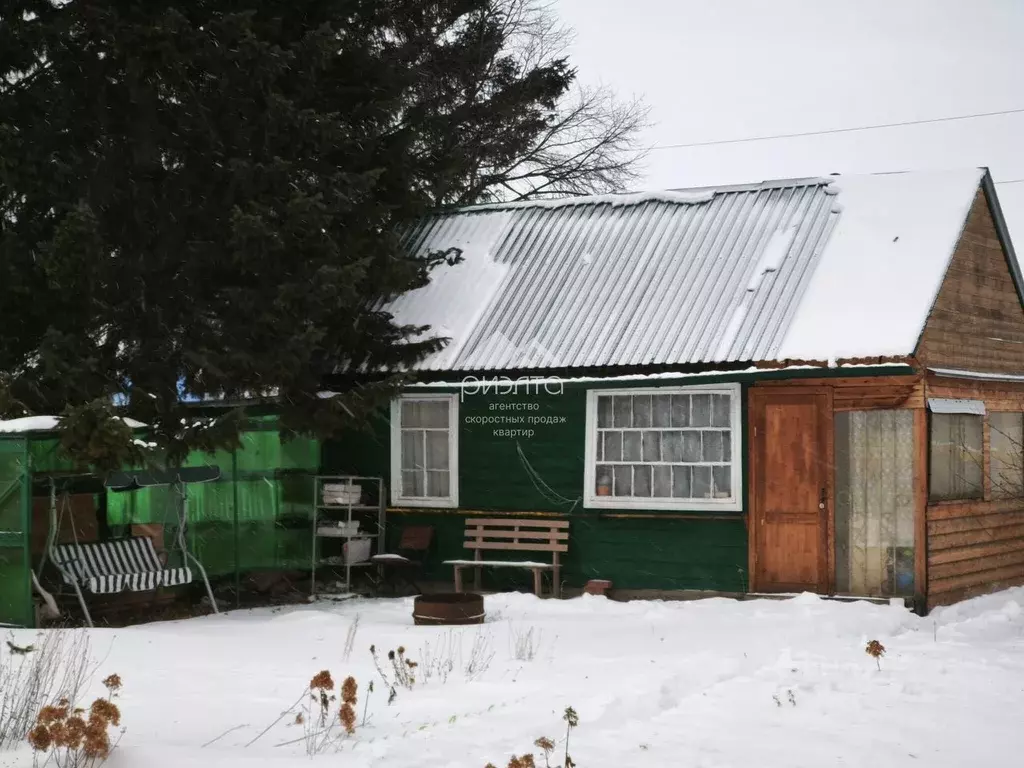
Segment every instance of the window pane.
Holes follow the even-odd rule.
[[[653,426],[662,428],[671,426],[672,397],[668,395],[655,395],[652,399],[652,407],[653,411],[652,422]]]
[[[999,498],[1018,498],[1024,495],[1024,446],[1024,415],[1017,413],[991,413],[989,417],[990,429],[990,449],[992,496]]]
[[[653,467],[653,484],[652,495],[661,498],[671,497],[672,483],[672,467],[665,465],[658,465]]]
[[[731,450],[731,432],[726,431],[722,433],[723,445],[723,461],[732,461]]]
[[[676,427],[684,427],[689,425],[690,398],[686,395],[671,395],[672,405],[671,426]]]
[[[628,461],[637,461],[641,460],[641,433],[638,431],[628,431],[622,433],[623,439],[623,460]]]
[[[691,426],[700,427],[704,427],[711,426],[711,395],[693,395],[691,399],[692,400],[691,419]]]
[[[675,498],[691,498],[691,481],[692,469],[688,466],[672,466],[673,481],[672,496]]]
[[[656,462],[661,460],[661,453],[660,432],[652,431],[646,431],[642,433],[642,460],[646,462]]]
[[[712,468],[714,488],[714,494],[716,498],[730,498],[732,494],[731,491],[731,467],[727,466],[716,466]]]
[[[633,427],[651,427],[651,396],[647,395],[637,395],[633,397]]]
[[[711,467],[707,466],[696,466],[692,468],[693,473],[692,480],[692,497],[697,499],[710,498],[711,494],[711,484],[712,480],[711,473]]]
[[[610,496],[612,492],[613,474],[613,467],[606,465],[598,465],[595,474],[596,494],[599,496]]]
[[[603,459],[607,461],[622,461],[622,433],[615,431],[603,432],[603,440],[604,448]]]
[[[634,496],[639,497],[651,497],[652,475],[652,467],[648,465],[633,465]]]
[[[930,498],[937,500],[980,499],[983,494],[982,486],[983,466],[982,444],[983,416],[963,414],[931,414],[931,443]]]
[[[420,497],[424,496],[424,472],[403,470],[401,474],[401,483],[402,481],[401,495],[408,497]]]
[[[424,455],[423,432],[414,430],[403,430],[401,433],[402,449],[402,458],[401,467],[404,469],[422,469],[424,466]]]
[[[730,421],[730,413],[731,395],[713,395],[712,410],[712,426],[728,427],[731,426]]]
[[[426,495],[430,497],[447,497],[450,495],[449,486],[449,473],[446,471],[427,471],[427,491]]]
[[[706,462],[719,462],[723,460],[722,432],[713,431],[706,431],[702,433],[703,444],[702,451],[702,460]]]
[[[661,433],[663,456],[663,461],[678,462],[683,461],[683,439],[682,432],[678,431],[666,431]]]
[[[429,431],[425,433],[426,439],[426,468],[436,470],[448,470],[450,466],[449,461],[449,436],[448,431]]]
[[[598,427],[603,428],[612,427],[613,397],[605,395],[597,397],[598,423]]]
[[[406,428],[422,427],[427,428],[445,428],[449,426],[448,414],[449,400],[410,400],[406,399],[402,401],[401,427]]]
[[[619,428],[632,426],[632,409],[631,396],[614,396],[613,409],[613,414],[614,426]]]
[[[697,431],[685,431],[683,434],[683,461],[690,462],[697,462],[701,461],[701,433]]]
[[[630,465],[616,465],[613,469],[613,495],[618,496],[632,496],[632,469]]]

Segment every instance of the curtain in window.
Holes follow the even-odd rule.
[[[930,434],[930,463],[929,494],[931,500],[961,500],[983,498],[983,419],[981,415],[963,414],[931,413]]]
[[[732,495],[732,449],[731,394],[696,393],[692,394],[611,394],[597,396],[596,468],[594,492],[599,496],[668,499],[729,499]]]
[[[909,409],[839,413],[835,416],[836,488],[835,511],[836,586],[838,593],[866,596],[905,596],[913,594],[914,531],[913,456],[913,414]]]
[[[403,400],[401,414],[401,496],[413,498],[444,498],[450,496],[449,415],[450,402],[446,399],[430,400]]]

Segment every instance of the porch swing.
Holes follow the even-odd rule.
[[[82,589],[96,595],[147,591],[162,587],[182,586],[195,580],[188,561],[193,563],[201,576],[214,613],[220,613],[204,567],[187,546],[186,538],[188,506],[185,484],[216,481],[221,475],[218,467],[201,467],[162,471],[143,471],[128,473],[116,473],[107,478],[105,486],[115,492],[128,492],[150,487],[165,486],[171,488],[177,515],[177,546],[183,557],[183,566],[168,568],[162,563],[149,536],[132,536],[108,541],[79,543],[67,493],[63,493],[60,513],[58,517],[56,486],[51,480],[50,509],[50,529],[43,561],[39,568],[41,574],[47,555],[54,564],[66,585],[73,587],[88,627],[94,626]],[[73,543],[58,544],[60,529],[66,512],[71,527]]]

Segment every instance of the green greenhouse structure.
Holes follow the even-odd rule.
[[[35,577],[47,589],[60,586],[45,568],[62,543],[148,540],[168,569],[199,566],[193,581],[225,582],[233,579],[237,588],[241,574],[264,570],[309,570],[312,551],[311,529],[314,513],[314,481],[320,461],[320,442],[305,437],[284,438],[275,416],[251,417],[235,450],[190,454],[171,482],[132,482],[82,472],[62,455],[57,434],[53,428],[31,428],[0,432],[0,625],[30,627],[38,624],[32,583]],[[141,474],[130,470],[117,475],[137,479]]]

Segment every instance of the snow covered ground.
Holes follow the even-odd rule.
[[[92,633],[93,653],[103,661],[96,680],[117,671],[125,683],[120,703],[127,730],[107,766],[238,768],[307,765],[303,743],[276,746],[303,736],[291,715],[249,747],[243,746],[290,707],[317,671],[329,669],[338,685],[350,673],[359,683],[358,717],[361,721],[367,684],[375,679],[367,724],[313,763],[353,766],[505,766],[510,754],[531,751],[536,737],[564,738],[563,708],[574,706],[581,722],[571,735],[570,752],[579,768],[638,766],[732,766],[755,767],[1019,765],[1024,748],[1024,589],[1015,589],[936,611],[922,620],[901,607],[824,601],[809,595],[783,600],[618,603],[590,596],[559,602],[517,594],[486,597],[487,625],[452,629],[413,627],[411,599],[354,601],[335,605],[257,611]],[[368,649],[373,644],[381,656],[402,644],[422,678],[389,706]],[[452,644],[454,668],[446,680],[423,681],[427,645],[444,656],[445,642]],[[537,651],[533,660],[516,660],[515,637],[532,630]],[[479,676],[466,676],[474,644],[494,654]],[[879,670],[864,650],[868,640],[879,640],[887,649]],[[0,754],[0,765],[28,767],[31,753]],[[357,615],[360,619],[351,658],[344,662],[346,636]],[[32,632],[19,632],[14,642],[31,643]]]

